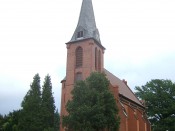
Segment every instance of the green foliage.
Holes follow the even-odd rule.
[[[54,128],[48,127],[50,128],[46,128],[42,131],[54,131]]]
[[[49,75],[48,74],[45,78],[45,79],[42,92],[41,110],[42,116],[42,122],[44,130],[45,128],[54,127],[54,113],[55,109],[54,100],[52,92],[52,86],[51,79]]]
[[[60,127],[60,116],[58,112],[58,111],[57,109],[54,115],[54,131],[59,131]]]
[[[16,111],[11,112],[7,115],[5,115],[5,116],[0,118],[1,119],[0,126],[0,131],[17,131],[18,125],[17,127],[20,113],[20,110],[18,110]]]
[[[4,122],[4,118],[3,115],[0,114],[0,131],[2,131],[2,126]]]
[[[4,116],[0,115],[0,131],[59,131],[60,118],[58,111],[55,112],[54,98],[52,92],[52,88],[51,79],[49,75],[46,76],[45,79],[43,86],[42,94],[41,95],[40,79],[39,74],[36,74],[33,79],[33,81],[31,85],[29,90],[25,96],[21,104],[22,108],[21,110],[14,111],[9,113],[9,114]]]
[[[19,129],[22,131],[41,131],[42,129],[41,113],[40,108],[41,110],[41,93],[40,88],[41,90],[40,83],[40,79],[39,74],[36,74],[33,79],[33,81],[30,87],[30,89],[27,93],[21,105],[22,107],[22,109],[20,117]]]
[[[63,126],[64,126],[69,130],[71,129],[77,131],[75,130],[82,131],[98,131],[103,129],[107,129],[113,131],[115,131],[119,129],[119,124],[118,109],[116,103],[116,101],[114,97],[109,90],[109,82],[106,78],[104,74],[100,73],[93,73],[84,81],[79,81],[76,83],[74,88],[72,92],[73,97],[72,100],[67,102],[66,108],[69,114],[69,115],[63,117]]]
[[[145,100],[147,109],[146,110],[150,120],[153,126],[153,131],[163,131],[167,130],[170,131],[174,131],[175,129],[175,83],[169,80],[162,80],[157,79],[153,80],[150,80],[152,81],[145,83],[147,84],[141,87],[136,87],[135,89],[137,90],[136,95],[141,99]]]

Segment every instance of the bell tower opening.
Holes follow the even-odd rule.
[[[79,46],[76,50],[76,68],[82,67],[83,63],[83,51],[82,47]]]

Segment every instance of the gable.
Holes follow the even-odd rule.
[[[104,74],[105,72],[106,76],[112,85],[113,86],[118,86],[119,88],[119,94],[131,100],[132,101],[133,101],[138,104],[142,106],[143,106],[139,100],[128,86],[121,80],[105,69],[104,70]]]

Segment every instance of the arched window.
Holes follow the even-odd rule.
[[[82,67],[83,59],[83,49],[80,47],[79,46],[76,50],[76,67]]]
[[[100,73],[101,69],[101,51],[99,49],[98,56],[98,70]]]
[[[98,63],[97,60],[98,59],[97,56],[98,58],[97,48],[95,48],[95,70],[97,70]]]
[[[82,74],[83,73],[80,72],[76,73],[75,80],[75,81],[79,81],[82,80]]]

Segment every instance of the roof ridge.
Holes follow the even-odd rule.
[[[118,79],[123,83],[121,84],[124,84],[134,96],[138,101],[140,103],[137,103],[143,106],[139,99],[138,98],[134,93],[129,86],[124,83],[121,79],[117,77],[112,73],[108,71],[108,70],[104,68],[105,71],[109,73],[114,77]],[[125,95],[123,94],[119,93],[122,95]],[[129,97],[125,96],[126,97],[128,98]],[[129,98],[129,99],[130,99],[131,98]]]

